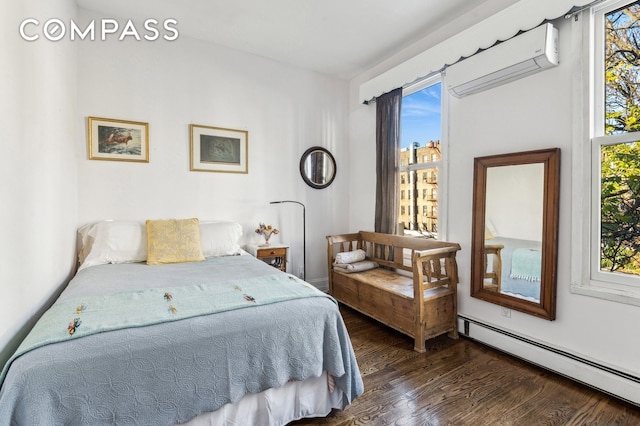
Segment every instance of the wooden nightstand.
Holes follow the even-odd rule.
[[[267,246],[254,244],[251,244],[246,247],[247,252],[259,259],[284,272],[286,272],[286,263],[288,246],[280,244],[271,244]]]

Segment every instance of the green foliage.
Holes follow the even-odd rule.
[[[640,272],[637,260],[640,249],[640,143],[610,145],[602,148],[601,205],[601,246],[602,254],[601,267],[611,271]]]
[[[640,6],[636,3],[624,9],[608,14],[606,19],[605,46],[605,127],[606,134],[611,134],[640,131],[640,88],[638,84],[640,73]]]
[[[640,142],[605,146],[601,148],[601,268],[606,270],[640,274]],[[635,3],[625,8],[608,14],[606,21],[605,54],[605,133],[609,135],[640,131],[640,5]]]

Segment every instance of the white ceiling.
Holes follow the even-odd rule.
[[[485,18],[488,14],[518,0],[107,0],[75,0],[79,7],[98,12],[106,18],[121,18],[142,21],[149,18],[163,20],[171,17],[178,21],[177,28],[181,36],[189,36],[273,59],[284,63],[346,79],[350,79],[391,56],[399,50],[425,37],[447,24],[463,26]],[[455,27],[448,31],[463,30]],[[466,19],[456,19],[465,14]]]

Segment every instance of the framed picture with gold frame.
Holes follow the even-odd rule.
[[[248,173],[248,131],[191,124],[190,127],[190,171],[220,172],[233,173]]]
[[[149,162],[149,123],[96,117],[88,117],[88,147],[89,159],[94,160],[128,161],[135,162]]]

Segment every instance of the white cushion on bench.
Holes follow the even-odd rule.
[[[338,264],[334,265],[334,270],[341,272],[348,273],[360,272],[365,271],[376,268],[379,266],[376,262],[364,260],[357,262],[345,264]]]
[[[334,265],[342,264],[349,264],[357,262],[364,261],[366,257],[365,251],[361,249],[356,249],[358,250],[337,253],[336,255]]]

